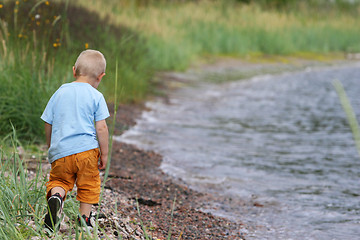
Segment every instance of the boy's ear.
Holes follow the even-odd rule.
[[[103,73],[99,75],[97,79],[100,81],[101,81],[102,77],[103,77],[107,74]]]
[[[76,71],[74,65],[73,68],[73,75],[76,79]]]

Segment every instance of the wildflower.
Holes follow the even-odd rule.
[[[16,1],[16,5],[19,5],[19,1]]]
[[[18,34],[18,38],[22,38],[24,36],[22,34]]]
[[[0,4],[0,9],[3,8],[3,4]]]
[[[49,3],[51,2],[47,1],[45,3],[47,6],[51,4]]]
[[[41,15],[40,17],[40,14],[36,14],[35,17],[35,19],[40,19]]]
[[[89,45],[88,43],[85,43],[85,49],[88,49]]]
[[[53,43],[53,47],[55,48],[59,45],[57,43]]]
[[[40,21],[36,21],[36,25],[39,26],[40,26]]]
[[[17,13],[18,11],[18,9],[14,9],[14,13]]]

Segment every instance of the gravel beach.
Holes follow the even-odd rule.
[[[173,179],[162,171],[160,167],[162,156],[153,152],[142,150],[132,145],[114,141],[112,151],[112,157],[109,174],[99,205],[94,207],[94,211],[99,212],[98,218],[100,230],[98,234],[98,239],[162,239],[245,239],[244,231],[247,227],[240,222],[233,222],[223,218],[214,216],[200,209],[210,208],[209,202],[224,201],[228,200],[205,193],[200,193],[189,188],[179,180]],[[146,110],[142,104],[135,105],[120,105],[118,109],[115,127],[115,135],[120,135],[125,130],[134,125],[141,112]],[[35,177],[39,162],[35,155],[29,155],[20,147],[18,151],[21,157],[25,160],[30,179]],[[74,234],[72,228],[74,220],[65,215],[60,228],[62,234]],[[41,167],[47,179],[51,167],[46,158],[46,145],[42,146]],[[76,185],[73,191],[67,195],[76,197]],[[106,171],[101,171],[100,175],[103,179]],[[113,123],[109,117],[109,127]],[[35,224],[31,221],[30,225],[36,228]],[[113,112],[113,106],[109,106],[110,111]],[[38,236],[30,239],[40,239]]]
[[[239,222],[236,223],[220,217],[216,217],[208,213],[203,212],[199,210],[207,205],[209,201],[217,201],[216,197],[210,194],[199,193],[189,188],[178,180],[172,179],[161,171],[160,166],[163,157],[151,151],[144,151],[132,145],[118,142],[114,142],[113,147],[111,166],[105,192],[104,201],[101,205],[102,212],[109,215],[114,214],[109,211],[107,206],[116,204],[118,217],[121,221],[138,229],[139,234],[145,234],[140,228],[141,224],[147,229],[146,233],[155,239],[168,239],[169,234],[172,236],[169,239],[245,239],[240,230],[246,227]],[[144,109],[142,105],[120,105],[117,114],[117,120],[115,134],[121,134],[122,130],[127,128],[135,124],[135,120]],[[132,238],[129,233],[125,234],[120,234],[124,237]],[[115,199],[111,200],[111,195],[116,195]]]
[[[162,156],[152,151],[145,151],[133,145],[113,141],[112,156],[109,174],[105,187],[100,205],[99,226],[106,231],[99,234],[99,238],[104,239],[217,239],[246,239],[246,233],[254,231],[261,226],[249,226],[242,223],[240,219],[233,221],[207,213],[216,208],[216,203],[224,203],[231,208],[242,208],[245,212],[249,207],[264,207],[255,201],[244,202],[209,193],[198,192],[186,186],[181,180],[172,178],[159,169],[162,162]],[[267,64],[246,63],[236,60],[230,60],[212,64],[189,70],[185,73],[168,73],[160,74],[157,89],[165,102],[167,102],[167,92],[192,83],[192,79],[201,76],[210,79],[219,79],[219,75],[231,79],[246,78],[260,73],[264,74],[301,69],[314,65],[327,65],[332,63],[315,63],[311,61],[295,61],[290,64],[277,63]],[[143,103],[138,104],[120,104],[117,112],[114,135],[119,135],[136,124],[136,119],[140,117],[143,111],[148,111]],[[65,218],[60,231],[64,233],[69,232],[69,219]],[[42,161],[42,167],[44,173],[49,172],[50,167],[44,155]],[[28,164],[30,170],[37,170],[38,161],[31,158]],[[111,129],[113,116],[108,119],[109,128]],[[110,112],[114,112],[114,108],[110,103],[109,108]],[[103,177],[104,172],[100,172]]]
[[[232,199],[210,193],[200,193],[189,188],[178,179],[174,179],[164,173],[160,168],[162,156],[153,152],[140,149],[133,145],[114,141],[110,174],[110,179],[106,185],[108,189],[122,197],[123,204],[118,205],[117,210],[120,216],[127,219],[129,223],[140,222],[147,228],[146,233],[157,239],[246,239],[246,232],[252,232],[264,226],[248,226],[242,223],[240,218],[235,222],[207,213],[216,208],[216,203],[225,203],[229,207],[228,211],[234,208],[250,209],[254,207],[259,208],[264,206],[255,201],[246,202]],[[159,79],[157,89],[163,93],[160,97],[168,103],[168,93],[173,90],[194,83],[194,79],[206,79],[217,82],[221,79],[231,80],[245,78],[260,74],[269,74],[304,69],[311,66],[324,66],[343,63],[343,61],[322,62],[298,59],[289,59],[287,63],[273,61],[269,63],[251,63],[233,59],[227,59],[191,68],[184,73],[163,73],[158,75]],[[147,111],[143,104],[133,105],[120,105],[116,116],[115,135],[121,135],[125,131],[136,124],[136,120],[143,111]]]

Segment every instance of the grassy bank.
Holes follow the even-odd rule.
[[[345,52],[360,51],[360,45],[359,40],[360,32],[357,27],[360,20],[355,13],[359,11],[355,5],[352,12],[333,6],[298,5],[293,9],[289,8],[285,10],[271,9],[255,4],[240,4],[235,1],[193,1],[185,3],[176,2],[168,3],[136,4],[130,1],[107,1],[106,4],[98,1],[91,1],[91,5],[86,0],[80,0],[81,6],[90,8],[94,10],[99,9],[105,10],[100,15],[109,17],[113,23],[124,25],[138,32],[147,39],[149,55],[157,68],[171,70],[182,70],[195,60],[208,55],[224,55],[244,58],[255,55],[267,54],[274,55],[290,55],[308,52],[319,54],[329,54],[335,52]]]
[[[63,83],[72,81],[71,68],[79,52],[87,48],[98,49],[104,53],[108,61],[107,74],[100,88],[109,102],[114,100],[113,83],[116,61],[119,67],[119,94],[121,102],[143,101],[151,90],[154,72],[166,70],[183,70],[193,63],[203,60],[209,57],[226,56],[250,59],[267,55],[299,56],[336,55],[360,51],[359,9],[357,4],[348,9],[335,5],[317,6],[302,4],[279,9],[259,4],[244,4],[239,1],[153,1],[81,0],[74,2],[62,0],[46,1],[27,0],[0,2],[0,54],[0,137],[12,131],[10,121],[16,128],[20,138],[30,141],[42,141],[42,123],[39,117],[51,94]]]
[[[8,1],[1,3],[0,42],[0,137],[11,132],[11,123],[16,129],[20,139],[35,142],[43,141],[43,124],[39,117],[51,95],[61,84],[73,81],[71,69],[79,53],[87,48],[100,49],[108,59],[107,74],[99,88],[109,101],[113,101],[114,97],[113,87],[115,75],[116,62],[118,62],[121,74],[119,81],[121,87],[120,91],[125,92],[119,96],[121,102],[138,101],[144,98],[148,90],[148,82],[152,76],[153,68],[151,63],[146,56],[147,52],[143,39],[135,32],[123,26],[112,25],[95,13],[83,8],[72,6],[63,1]]]
[[[15,130],[6,137],[0,140],[0,227],[0,239],[48,239],[50,235],[54,239],[94,239],[91,234],[86,231],[79,228],[75,221],[78,215],[78,211],[79,205],[74,196],[67,197],[67,203],[64,208],[64,212],[69,218],[74,220],[67,221],[69,231],[65,233],[50,234],[44,230],[43,221],[45,215],[47,211],[46,206],[45,193],[45,184],[46,180],[40,164],[38,164],[38,169],[31,171],[27,171],[27,164],[25,156],[19,154],[18,148],[20,146]],[[33,154],[33,161],[37,161],[41,162],[41,152],[36,151],[31,153]],[[101,228],[99,231],[103,231]]]

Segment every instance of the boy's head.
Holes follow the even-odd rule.
[[[98,76],[104,75],[106,67],[106,61],[104,55],[100,52],[95,50],[91,50],[89,49],[82,52],[81,52],[76,61],[74,67],[74,76],[77,78],[81,76],[88,77],[94,80],[95,80],[100,77]]]

